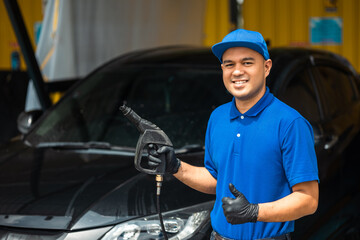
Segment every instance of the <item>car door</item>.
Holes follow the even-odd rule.
[[[318,86],[320,99],[323,110],[323,118],[321,122],[323,133],[321,137],[321,151],[326,157],[327,168],[323,169],[323,176],[324,180],[337,175],[344,175],[343,167],[346,162],[343,158],[345,151],[352,140],[359,130],[359,97],[351,71],[341,64],[333,59],[315,58],[315,65],[312,69],[314,77]]]
[[[320,149],[324,144],[322,124],[323,115],[323,110],[317,88],[317,85],[312,73],[313,62],[309,56],[305,56],[302,60],[291,63],[288,66],[287,74],[283,75],[281,81],[279,80],[276,89],[278,89],[276,94],[279,99],[295,109],[312,124],[314,133],[315,147]]]
[[[320,76],[316,69],[315,61],[313,57],[308,55],[300,61],[289,62],[287,74],[283,76],[281,81],[279,81],[278,88],[277,97],[281,100],[295,109],[311,123],[314,133],[315,147],[318,163],[320,182],[320,200],[318,210],[316,214],[296,220],[296,228],[294,234],[295,239],[307,239],[319,233],[323,223],[327,223],[335,211],[338,204],[344,196],[344,192],[338,192],[339,194],[335,196],[331,196],[334,183],[339,177],[333,177],[334,172],[338,172],[337,164],[341,161],[337,139],[335,133],[335,127],[329,130],[330,120],[326,116],[327,113],[323,97],[320,93]],[[340,182],[337,186],[341,186]],[[329,232],[328,230],[325,235]]]
[[[308,55],[299,60],[289,64],[287,74],[283,76],[278,85],[277,97],[295,109],[310,122],[313,128],[315,141],[315,145],[318,161],[319,174],[322,184],[340,173],[340,167],[343,162],[342,157],[342,153],[358,130],[359,120],[359,110],[353,111],[358,101],[358,94],[356,90],[354,81],[351,78],[351,72],[339,63],[334,60],[323,57],[315,57]]]
[[[318,210],[314,217],[320,217],[314,224],[312,228],[315,233],[315,239],[325,239],[326,237],[343,236],[353,236],[352,233],[359,234],[358,229],[355,233],[351,231],[359,227],[359,213],[360,209],[357,203],[360,197],[359,190],[359,168],[360,150],[358,145],[360,120],[359,115],[360,111],[359,106],[359,96],[355,81],[355,77],[350,69],[335,58],[320,57],[314,57],[313,66],[311,72],[319,93],[320,105],[322,109],[322,117],[319,124],[322,132],[317,142],[317,151],[320,179],[320,200]]]

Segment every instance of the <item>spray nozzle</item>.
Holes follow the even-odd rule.
[[[164,159],[156,168],[152,168],[145,163],[143,165],[141,161],[144,149],[149,149],[149,145],[153,145],[155,149],[159,149],[162,146],[172,146],[171,142],[167,135],[158,127],[154,124],[142,118],[138,115],[129,107],[124,105],[120,107],[120,109],[124,115],[129,121],[134,124],[140,133],[140,134],[136,148],[136,150],[134,162],[136,169],[144,173],[158,175],[156,174],[165,175],[166,163]]]

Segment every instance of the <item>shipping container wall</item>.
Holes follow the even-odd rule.
[[[360,18],[358,13],[360,12],[360,1],[356,0],[244,0],[242,7],[244,28],[247,29],[261,32],[266,40],[270,40],[270,47],[285,46],[295,46],[310,47],[328,50],[339,54],[347,58],[353,64],[357,71],[360,71],[360,50],[359,46],[360,36]]]

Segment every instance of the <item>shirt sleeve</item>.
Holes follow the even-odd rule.
[[[207,127],[205,139],[205,148],[204,163],[205,167],[216,180],[217,178],[217,167],[215,163],[212,158],[210,148],[211,150],[211,141],[210,137],[211,127],[211,119],[210,119]]]
[[[303,118],[299,117],[292,122],[285,131],[282,143],[283,164],[286,176],[288,180],[291,187],[299,183],[303,182],[316,180],[319,181],[318,173],[318,169],[316,155],[314,145],[314,140],[313,131],[311,126],[309,122]]]

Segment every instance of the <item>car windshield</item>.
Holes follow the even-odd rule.
[[[190,145],[203,146],[205,133],[208,119],[212,110],[221,104],[230,101],[231,97],[223,86],[220,68],[206,67],[159,65],[125,65],[115,66],[114,64],[92,74],[75,88],[42,119],[26,138],[29,143],[35,146],[39,144],[69,142],[73,143],[82,142],[104,142],[109,143],[113,146],[117,146],[135,148],[139,134],[136,129],[122,114],[119,108],[124,102],[143,118],[152,122],[162,129],[169,137],[177,149]]]

